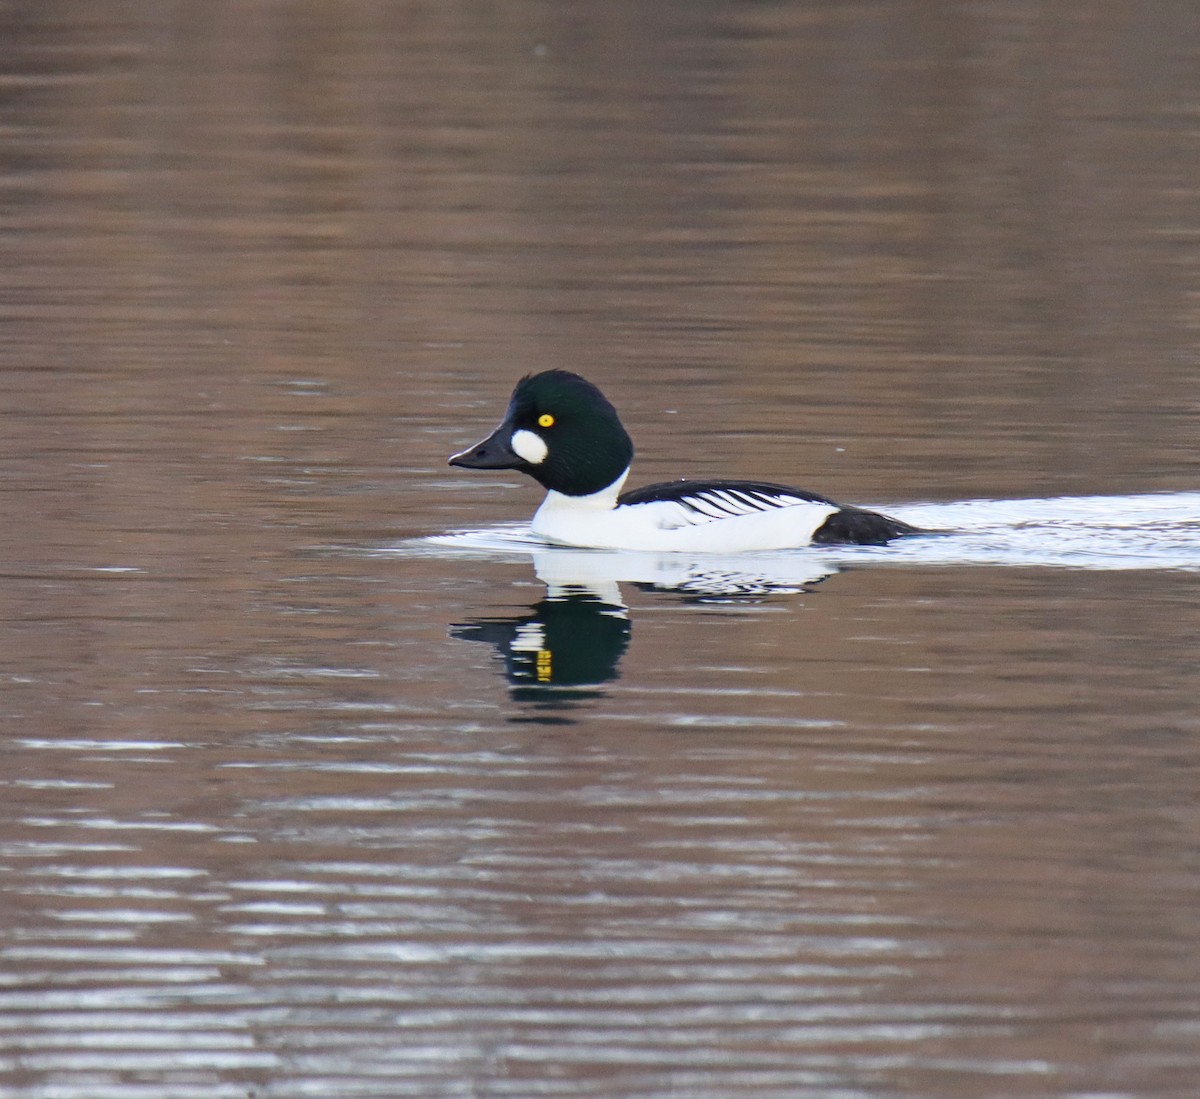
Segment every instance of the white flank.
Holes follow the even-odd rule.
[[[572,497],[550,491],[530,524],[535,534],[551,542],[571,546],[608,549],[734,553],[796,548],[810,545],[813,534],[837,508],[833,505],[799,500],[782,504],[768,503],[741,514],[701,512],[674,501],[659,501],[615,507],[624,475],[613,486],[587,497]],[[727,507],[749,506],[735,496],[723,500]]]

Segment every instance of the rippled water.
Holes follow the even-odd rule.
[[[1191,1099],[1200,1075],[1200,673],[1195,241],[1200,223],[1200,31],[1188,5],[514,4],[500,13],[452,5],[85,5],[65,0],[0,15],[5,263],[0,266],[0,1095],[14,1099],[485,1096]],[[870,547],[719,557],[565,551],[528,538],[537,492],[513,474],[464,474],[444,462],[494,424],[518,375],[568,365],[602,384],[640,446],[631,485],[681,476],[757,476],[872,505],[947,533]]]

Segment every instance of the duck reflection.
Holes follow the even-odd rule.
[[[546,701],[559,695],[563,700],[585,696],[594,688],[617,677],[619,661],[628,647],[631,629],[626,608],[605,601],[592,591],[581,589],[551,593],[531,606],[527,615],[476,620],[451,626],[451,635],[458,639],[487,642],[493,646],[504,662],[505,674],[516,698]]]
[[[502,660],[514,698],[554,705],[597,695],[601,686],[616,679],[631,636],[631,620],[619,584],[631,583],[640,590],[675,593],[692,602],[758,602],[770,596],[803,592],[836,571],[825,558],[798,553],[731,558],[709,557],[690,558],[675,554],[615,553],[586,550],[546,549],[531,554],[535,574],[546,585],[546,594],[521,614],[473,619],[450,627],[451,637],[491,644]]]

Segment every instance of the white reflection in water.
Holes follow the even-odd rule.
[[[528,557],[547,593],[523,612],[452,624],[454,638],[490,643],[502,662],[515,698],[563,713],[617,676],[633,630],[621,584],[674,593],[701,604],[735,601],[744,607],[764,597],[800,593],[845,568],[869,565],[1014,567],[1086,570],[1200,570],[1200,492],[1116,497],[1085,497],[1003,501],[982,500],[885,508],[931,533],[899,540],[886,547],[834,546],[732,555],[594,550],[551,546],[534,537],[526,525],[510,525],[433,537],[385,551],[400,554],[438,554]],[[765,726],[763,715],[715,717],[706,713],[661,718],[667,725]],[[818,727],[812,718],[776,719],[782,727]],[[703,695],[704,685],[689,686],[690,693]]]

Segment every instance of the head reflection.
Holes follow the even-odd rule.
[[[450,627],[453,638],[490,643],[502,659],[514,698],[541,702],[564,701],[588,696],[589,690],[617,678],[619,663],[629,643],[631,629],[625,606],[607,602],[590,588],[560,588],[531,606],[528,614],[510,617],[482,618]]]

